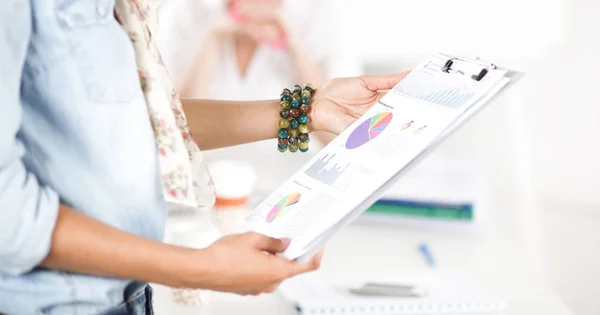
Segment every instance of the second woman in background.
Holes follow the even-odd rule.
[[[336,35],[335,17],[337,13],[334,0],[172,0],[166,2],[158,13],[158,23],[157,40],[165,63],[182,97],[203,98],[230,100],[246,100],[269,99],[280,94],[282,87],[310,82],[318,86],[330,78],[358,75],[356,60],[343,51],[343,46]],[[289,153],[277,153],[275,139],[206,152],[204,157],[208,163],[221,159],[234,159],[250,162],[260,174],[273,174],[277,176],[259,177],[257,186],[266,190],[262,194],[272,190],[310,158],[313,154]],[[321,133],[311,144],[311,153],[318,151],[332,137]]]

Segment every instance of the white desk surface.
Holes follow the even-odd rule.
[[[556,315],[567,315],[572,314],[549,287],[538,270],[532,266],[514,243],[500,237],[489,237],[402,228],[372,223],[357,222],[350,226],[339,234],[327,245],[321,271],[333,275],[349,274],[354,276],[398,273],[402,274],[435,272],[440,273],[460,273],[467,276],[468,280],[490,289],[506,298],[507,304],[505,315],[529,315],[533,314]],[[243,297],[226,294],[216,294],[205,308],[172,305],[170,293],[167,288],[155,286],[155,302],[157,314],[177,315],[182,314],[205,314],[234,315],[245,314],[278,315],[295,314],[292,307],[283,300],[277,293],[264,295],[257,297]],[[423,258],[417,251],[418,244],[424,241],[428,243],[435,257],[437,266],[433,269],[427,266]]]

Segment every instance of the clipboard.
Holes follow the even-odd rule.
[[[307,262],[322,249],[325,244],[331,237],[349,224],[376,202],[390,187],[396,181],[403,175],[433,151],[452,134],[491,103],[495,99],[519,81],[524,76],[523,72],[505,68],[502,68],[491,62],[484,61],[479,58],[470,58],[447,55],[448,54],[434,54],[446,60],[440,70],[448,75],[454,75],[469,76],[473,81],[479,82],[492,71],[499,70],[505,70],[506,74],[504,76],[505,80],[503,84],[488,91],[487,94],[480,98],[460,115],[439,135],[423,150],[418,153],[414,158],[396,173],[367,198],[357,205],[344,217],[336,224],[320,234],[304,247],[305,253],[294,260],[301,262]]]

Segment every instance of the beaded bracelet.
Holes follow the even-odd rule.
[[[286,88],[281,94],[280,103],[280,114],[278,137],[278,149],[281,153],[287,150],[291,152],[295,152],[299,150],[304,153],[308,151],[310,139],[308,133],[309,114],[311,109],[311,99],[314,89],[312,84],[307,83],[303,89],[300,85],[295,85],[292,91]]]

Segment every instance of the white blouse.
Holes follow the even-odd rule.
[[[283,88],[291,88],[295,84],[303,84],[306,82],[295,82],[293,64],[286,52],[278,50],[268,45],[259,45],[248,66],[246,76],[241,76],[236,61],[233,41],[229,42],[221,47],[214,77],[208,88],[208,98],[223,100],[254,100],[278,98]],[[209,23],[225,14],[225,0],[170,0],[165,2],[158,12],[157,42],[165,63],[173,79],[177,84],[182,79],[196,52],[197,46],[206,33]],[[336,0],[284,0],[284,14],[293,18],[290,31],[305,45],[311,59],[320,64],[324,70],[327,78],[358,75],[359,71],[358,64],[353,56],[344,52],[344,46],[336,35]],[[249,162],[254,166],[258,176],[257,186],[266,190],[274,189],[306,162],[322,147],[313,135],[310,148],[307,153],[280,153],[277,149],[277,140],[273,139],[239,146],[203,152],[207,163],[221,159],[234,159]]]

